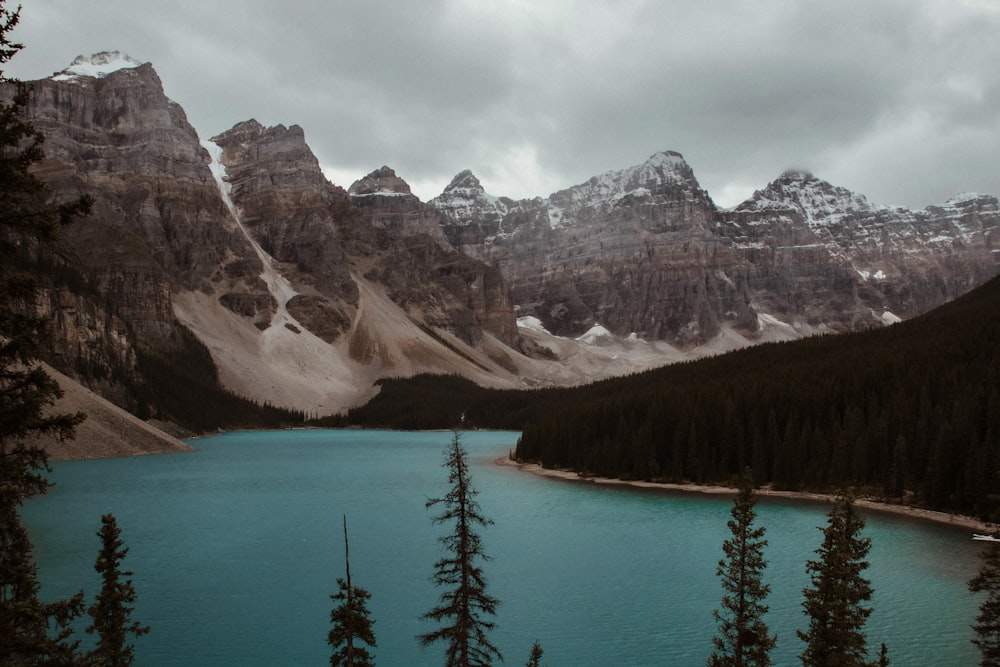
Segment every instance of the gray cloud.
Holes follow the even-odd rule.
[[[155,64],[168,95],[181,104],[200,133],[207,138],[251,116],[266,124],[301,124],[316,155],[340,186],[388,163],[425,199],[437,194],[457,171],[470,167],[493,195],[545,195],[607,170],[627,167],[664,148],[682,151],[707,191],[722,205],[734,204],[791,167],[809,169],[819,176],[867,195],[872,201],[922,207],[968,190],[1000,194],[1000,9],[992,2],[971,0],[765,1],[620,0],[613,2],[449,0],[366,3],[253,0],[156,2],[149,0],[40,0],[26,5],[15,37],[27,46],[9,65],[11,75],[40,78],[66,66],[76,55],[117,48]]]

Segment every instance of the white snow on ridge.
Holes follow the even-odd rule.
[[[90,57],[78,56],[69,67],[55,74],[51,78],[57,81],[70,81],[82,77],[102,78],[116,71],[123,69],[135,68],[145,64],[120,51],[107,51],[94,54]]]
[[[950,198],[945,202],[945,206],[952,205],[956,205],[992,196],[974,192],[964,192],[956,195]]]
[[[653,154],[646,162],[622,170],[610,171],[594,177],[585,182],[553,194],[546,200],[550,225],[553,229],[569,225],[574,221],[576,212],[584,208],[603,209],[616,205],[625,197],[652,198],[656,190],[665,185],[684,185],[688,180],[689,167],[681,155],[670,150]]]
[[[355,193],[355,192],[350,193],[350,196],[356,198],[376,196],[404,197],[413,196],[411,193],[399,192],[386,187],[381,187],[377,190],[372,192]]]

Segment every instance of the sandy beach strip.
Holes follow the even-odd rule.
[[[649,482],[638,480],[629,480],[583,475],[573,471],[546,468],[536,463],[523,463],[505,456],[497,459],[495,464],[514,467],[534,475],[575,482],[625,486],[639,488],[719,495],[736,495],[737,489],[725,486]],[[887,513],[969,529],[977,533],[993,533],[998,527],[973,517],[886,503],[864,498],[855,498],[855,505],[874,511]],[[758,488],[758,496],[831,503],[836,500],[836,495],[805,492],[782,491],[763,488]]]

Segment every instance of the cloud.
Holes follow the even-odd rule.
[[[634,165],[660,149],[681,150],[704,186],[721,205],[734,204],[794,165],[880,201],[922,207],[966,189],[1000,194],[1000,80],[994,73],[1000,58],[1000,12],[993,2],[969,0],[850,0],[834,3],[763,0],[753,3],[726,0],[508,1],[478,0],[388,1],[377,3],[252,0],[155,2],[151,0],[49,0],[25,6],[16,35],[28,47],[10,63],[12,73],[35,79],[62,68],[78,54],[119,48],[154,64],[169,95],[184,106],[198,131],[208,137],[252,116],[264,124],[299,124],[327,173],[359,177],[384,164],[393,167],[424,200],[436,195],[461,169],[472,168],[492,194],[519,197],[545,195],[605,171]]]

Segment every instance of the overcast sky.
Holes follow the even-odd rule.
[[[298,124],[331,180],[343,187],[384,164],[394,168],[424,201],[436,195],[463,169],[472,169],[490,194],[517,198],[549,194],[606,171],[638,164],[660,149],[681,151],[705,190],[723,207],[737,204],[789,168],[803,169],[867,196],[871,202],[922,208],[967,191],[1000,195],[1000,3],[996,0],[650,0],[575,1],[571,0],[352,0],[23,0],[22,21],[12,36],[26,46],[8,65],[5,73],[27,79],[43,78],[67,66],[77,55],[117,49],[155,66],[168,96],[182,105],[204,139],[253,117],[266,126]]]

